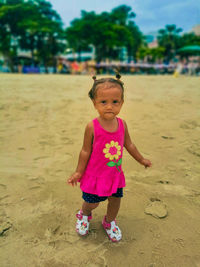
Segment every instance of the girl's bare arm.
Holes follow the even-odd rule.
[[[81,150],[79,156],[78,164],[76,170],[71,176],[68,180],[68,183],[72,185],[72,186],[77,185],[77,181],[80,179],[83,174],[85,170],[89,159],[92,151],[92,145],[94,133],[93,132],[93,124],[91,121],[86,127],[84,137],[83,145]]]
[[[124,122],[125,132],[124,146],[132,157],[136,160],[141,164],[145,166],[146,167],[151,167],[152,164],[150,160],[144,158],[140,153],[136,147],[131,140],[128,130],[128,129],[127,125],[125,121],[122,122]]]

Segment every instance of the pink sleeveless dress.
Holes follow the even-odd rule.
[[[122,170],[122,160],[124,140],[124,125],[122,119],[117,118],[118,123],[118,127],[117,131],[113,132],[109,132],[104,129],[100,124],[97,118],[93,120],[94,132],[93,148],[88,164],[84,173],[80,181],[80,187],[82,191],[87,193],[94,194],[100,196],[110,196],[118,191],[116,189],[125,187],[125,179],[124,174]]]

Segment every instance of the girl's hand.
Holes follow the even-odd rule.
[[[141,163],[141,164],[145,166],[145,168],[151,167],[152,165],[151,161],[147,159],[143,159]]]
[[[70,178],[69,178],[67,182],[68,182],[68,184],[73,186],[76,185],[77,187],[77,183],[80,179],[82,175],[78,172],[76,172],[72,174]]]

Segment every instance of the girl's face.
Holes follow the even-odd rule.
[[[96,95],[93,101],[94,106],[97,110],[101,118],[105,119],[106,120],[111,120],[115,118],[119,113],[123,104],[122,94],[122,90],[120,86],[116,84],[108,83],[100,85],[99,85],[96,92]]]

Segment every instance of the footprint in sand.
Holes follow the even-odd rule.
[[[2,110],[6,109],[6,105],[1,105],[0,108],[0,110]]]
[[[8,195],[6,190],[7,188],[8,187],[4,184],[0,184],[0,202],[3,202],[5,205],[5,202],[8,200],[6,199],[10,197],[10,195]]]
[[[198,157],[200,157],[200,145],[197,143],[192,144],[187,150],[189,150],[187,151],[194,155]]]
[[[20,107],[19,110],[21,110],[25,111],[29,110],[30,106],[22,106],[24,107]]]
[[[9,218],[6,214],[4,210],[1,210],[0,215],[0,236],[4,236],[7,232],[12,226],[12,224],[10,222]]]
[[[34,187],[30,187],[29,190],[36,190],[41,188],[41,186],[32,186]]]
[[[4,190],[8,187],[4,184],[0,184],[0,191],[1,189]]]
[[[160,136],[164,139],[172,140],[175,139],[174,137],[170,136]]]
[[[30,185],[29,190],[32,190],[30,191],[34,190],[34,191],[42,188],[43,183],[44,185],[45,179],[42,177],[32,177],[28,178],[28,180]]]
[[[56,173],[63,172],[63,170],[61,169],[59,169],[55,171]]]
[[[32,182],[36,182],[38,184],[44,184],[45,180],[43,177],[31,177],[27,179]]]
[[[182,248],[186,245],[185,244],[184,240],[180,238],[173,239],[173,241],[181,248]]]
[[[46,156],[41,156],[33,159],[36,161],[42,159],[49,158]]]
[[[18,150],[27,150],[23,147],[19,147]]]
[[[158,182],[158,183],[165,184],[170,184],[170,182],[169,181],[161,180],[159,181]]]
[[[200,126],[196,121],[192,120],[185,120],[187,121],[183,121],[185,122],[180,124],[180,128],[185,129],[194,129],[198,127],[200,127]]]
[[[200,192],[193,192],[189,195],[186,196],[189,197],[191,200],[192,198],[193,203],[198,204],[196,205],[200,205]]]
[[[73,140],[66,137],[62,137],[61,140],[62,140],[64,144],[74,144]]]
[[[4,236],[7,231],[12,227],[12,224],[8,221],[9,222],[5,222],[1,223],[0,230],[0,236]]]
[[[41,145],[49,145],[50,143],[46,141],[39,141],[38,143]]]
[[[166,206],[160,199],[154,198],[152,198],[150,199],[151,203],[149,203],[145,209],[145,213],[149,215],[151,215],[156,218],[164,218],[166,217],[168,213],[166,207]]]

